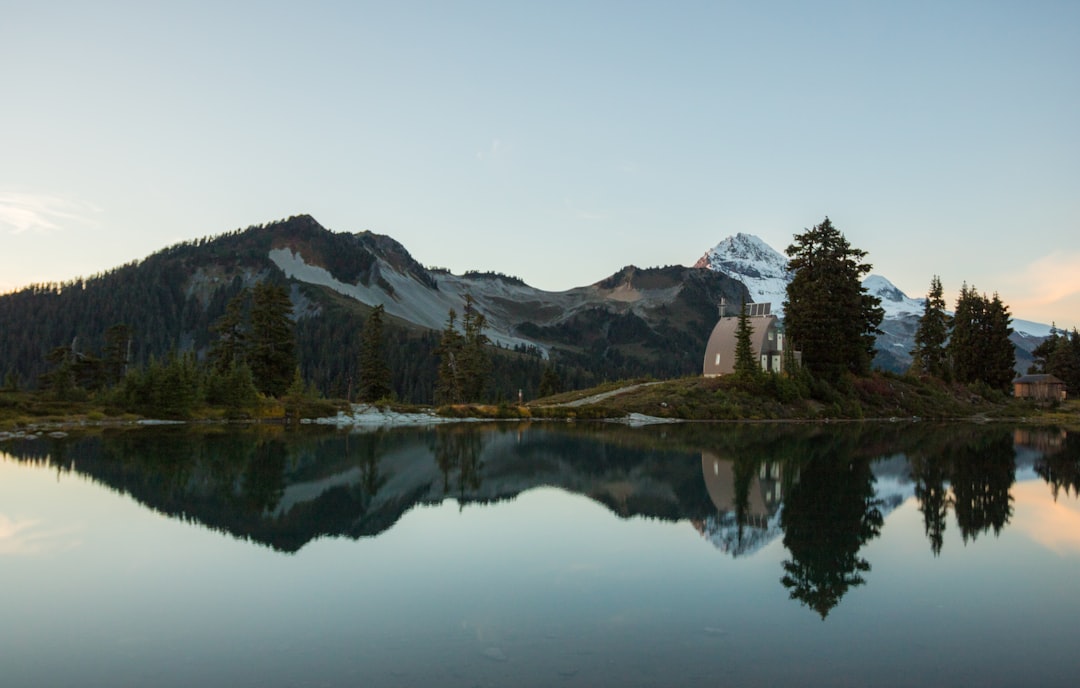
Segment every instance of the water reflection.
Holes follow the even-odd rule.
[[[781,521],[784,532],[784,543],[792,558],[783,562],[785,574],[781,580],[792,596],[815,611],[824,619],[850,588],[865,584],[863,574],[870,571],[871,565],[858,554],[863,545],[880,534],[883,518],[880,508],[882,501],[875,497],[874,480],[869,460],[862,458],[847,458],[847,453],[824,442],[804,459],[799,479],[787,497]]]
[[[717,511],[706,518],[694,522],[695,527],[720,550],[735,556],[751,554],[768,542],[779,527],[778,516],[785,492],[785,476],[790,475],[781,461],[760,460],[741,454],[733,458],[711,451],[702,451],[702,473],[707,493]]]
[[[952,517],[964,547],[987,535],[999,536],[1014,519],[1014,492],[1018,471],[1041,478],[1054,495],[1076,495],[1080,486],[1080,436],[1056,429],[1010,428],[1002,425],[862,424],[843,425],[688,425],[630,429],[603,424],[510,426],[467,424],[434,428],[357,433],[285,432],[278,428],[129,430],[82,437],[7,442],[2,449],[16,458],[82,474],[161,513],[290,553],[321,537],[366,538],[388,531],[411,509],[454,499],[460,508],[509,500],[542,485],[589,497],[621,518],[639,517],[691,523],[706,540],[732,557],[748,557],[777,541],[786,549],[778,579],[791,597],[825,619],[851,589],[867,584],[872,567],[864,548],[880,535],[886,515],[913,497],[931,553],[941,556]],[[28,523],[0,515],[0,545],[6,553],[27,546]]]

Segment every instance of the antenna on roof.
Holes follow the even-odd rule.
[[[721,297],[719,305],[719,314],[720,318],[724,318],[726,315],[726,297]]]

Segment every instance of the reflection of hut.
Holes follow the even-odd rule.
[[[1040,401],[1065,401],[1067,395],[1065,382],[1056,377],[1048,374],[1030,374],[1014,379],[1014,397],[1020,399],[1028,399]]]
[[[767,527],[768,519],[775,514],[783,496],[781,483],[782,475],[779,463],[761,462],[749,479],[746,508],[746,523],[752,526],[762,528]],[[738,511],[735,466],[734,461],[706,451],[702,455],[702,468],[704,480],[710,499],[720,512],[734,512]]]
[[[1057,451],[1063,448],[1067,442],[1068,433],[1062,429],[1039,429],[1019,428],[1014,431],[1014,445],[1028,447],[1045,453]]]
[[[781,372],[783,364],[784,337],[780,322],[777,316],[770,314],[770,303],[762,304],[747,304],[749,325],[751,330],[751,345],[753,352],[761,367],[764,371]],[[703,376],[712,377],[734,373],[737,336],[739,322],[739,315],[726,315],[724,303],[721,303],[721,318],[714,328],[708,341],[704,358]]]

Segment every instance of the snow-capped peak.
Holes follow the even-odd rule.
[[[788,259],[757,236],[739,233],[723,240],[703,255],[693,267],[712,269],[742,282],[747,288],[754,303],[771,302],[772,312],[782,317],[782,306],[786,296],[786,288],[793,275],[787,269]]]
[[[763,276],[782,277],[787,275],[787,258],[756,236],[742,233],[738,233],[723,240],[704,254],[694,267],[707,267],[728,274],[729,270],[737,275],[747,275],[746,268],[750,268]]]
[[[920,315],[924,309],[924,299],[912,299],[883,276],[875,274],[870,274],[863,280],[862,285],[866,292],[879,298],[886,317],[891,318],[900,317],[906,315]]]

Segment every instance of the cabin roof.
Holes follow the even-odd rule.
[[[1065,385],[1064,381],[1051,374],[1028,374],[1015,379],[1013,380],[1014,384],[1018,383],[1025,384],[1037,384],[1041,383],[1046,384],[1060,384]]]

